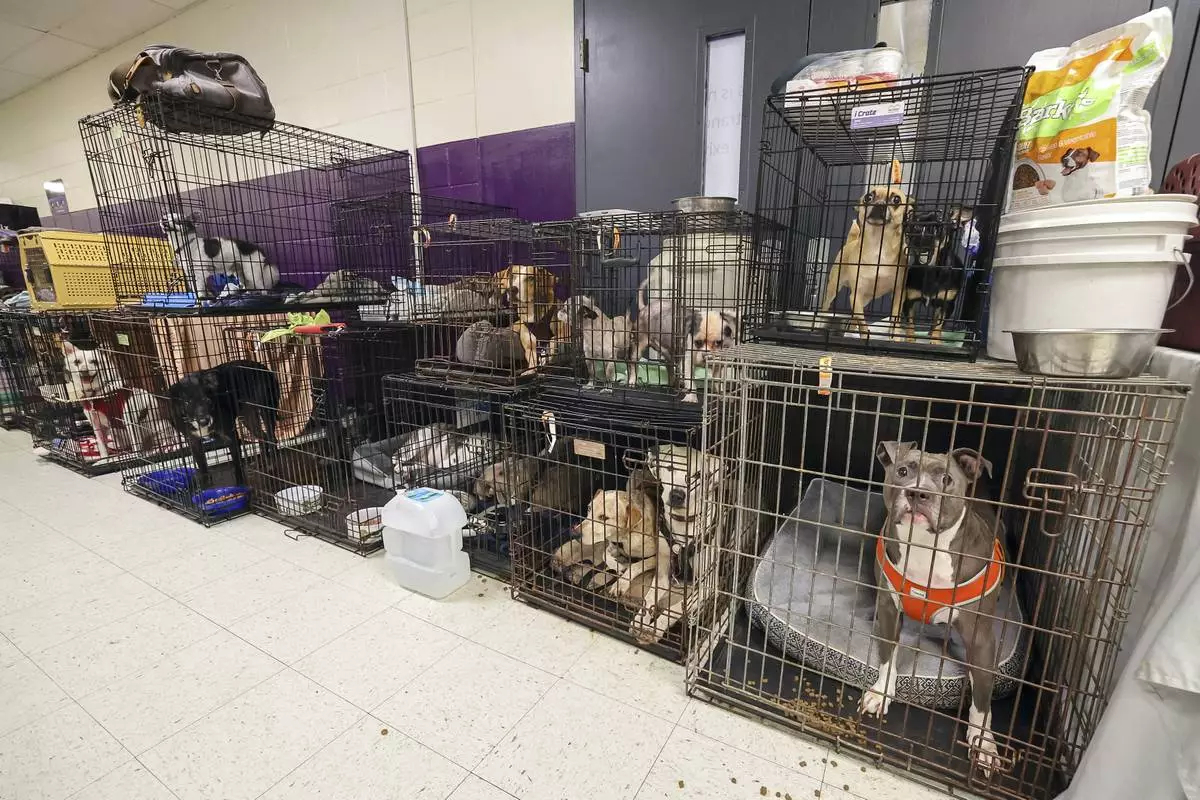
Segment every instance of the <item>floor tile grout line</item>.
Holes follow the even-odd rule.
[[[130,756],[131,760],[136,761],[144,767],[178,800],[178,795],[158,776],[151,771],[140,759],[139,755],[135,753],[74,697],[69,693],[51,676],[39,665],[31,659],[31,663],[49,680],[57,686],[67,698],[97,725],[105,734],[122,748]],[[111,770],[98,778],[82,787],[70,796],[76,795],[83,791],[89,786],[105,777],[113,771]],[[122,762],[113,769],[117,769],[129,762]],[[50,715],[45,715],[38,720],[43,719]],[[51,713],[57,713],[61,708]]]
[[[538,699],[535,703],[530,706],[505,732],[498,742],[489,747],[487,751],[469,771],[472,775],[490,757],[497,747],[505,741],[512,732],[516,730],[524,719],[545,700],[546,696],[565,679],[558,677]],[[491,783],[481,776],[478,776],[486,782]],[[504,791],[501,787],[497,787]]]
[[[318,747],[293,768],[289,770],[257,796],[256,800],[265,796],[273,789],[314,758],[342,736],[359,725],[370,716],[369,712],[364,712],[361,716],[357,717],[352,723],[329,740]]]

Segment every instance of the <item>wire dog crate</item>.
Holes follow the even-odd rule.
[[[446,382],[415,374],[395,374],[384,377],[384,404],[388,425],[388,437],[380,448],[397,489],[427,487],[450,492],[461,502],[469,520],[463,532],[464,547],[471,557],[472,569],[506,581],[510,576],[510,546],[512,526],[519,509],[520,494],[509,487],[511,469],[507,468],[528,448],[514,445],[505,426],[505,408],[511,403],[530,396],[530,387],[497,387]]]
[[[0,310],[0,426],[8,430],[29,428],[28,416],[30,405],[37,396],[40,383],[36,376],[37,359],[28,347],[26,333],[30,326],[29,311]]]
[[[760,520],[758,541],[715,542],[716,557],[702,566],[696,592],[732,613],[690,616],[691,655],[687,667],[688,689],[906,770],[996,799],[1053,798],[1069,780],[1103,712],[1158,490],[1164,481],[1187,387],[1149,377],[1125,381],[1068,380],[1021,375],[1008,365],[931,361],[914,377],[911,360],[865,355],[830,356],[820,352],[750,344],[718,356],[737,379],[706,407],[705,453],[737,466],[755,501],[747,505],[711,491],[735,520],[751,515]],[[753,408],[780,418],[767,435],[749,438],[736,421]],[[711,566],[724,560],[737,568],[720,571]]]
[[[81,119],[80,128],[103,231],[107,238],[117,300],[124,304],[175,307],[194,305],[262,308],[379,302],[391,292],[391,276],[411,273],[411,219],[356,226],[351,220],[355,203],[381,197],[410,197],[412,182],[410,154],[280,122],[267,131],[249,130],[239,116],[171,106],[168,100],[150,98],[140,106],[122,105]],[[185,112],[212,134],[168,132],[151,121]],[[175,257],[167,264],[137,244],[146,236],[166,238]],[[395,215],[410,214],[402,201]]]
[[[417,317],[425,327],[426,339],[417,370],[429,378],[510,387],[530,382],[539,375],[564,371],[569,365],[570,342],[559,313],[559,299],[569,286],[574,226],[570,222],[534,225],[519,219],[451,219],[446,222],[427,222],[419,229],[424,251],[427,284],[418,303]]]
[[[82,314],[35,312],[6,314],[6,326],[11,337],[2,345],[13,372],[16,400],[23,423],[30,433],[34,447],[42,448],[47,458],[90,477],[119,470],[135,456],[138,429],[135,423],[127,429],[123,407],[119,412],[110,406],[111,398],[129,393],[123,379],[103,355],[92,318]]]
[[[573,389],[548,386],[530,400],[508,406],[509,439],[526,447],[512,458],[508,491],[517,496],[524,511],[513,533],[513,588],[516,597],[677,660],[684,647],[682,620],[692,607],[691,590],[700,541],[720,525],[717,506],[701,493],[701,475],[708,472],[710,481],[723,471],[722,462],[699,451],[699,421],[688,412],[633,408],[613,397],[598,395],[583,405]]]
[[[1029,69],[1015,68],[905,79],[888,84],[793,92],[771,96],[765,105],[756,212],[772,226],[760,230],[759,240],[775,239],[777,229],[786,231],[782,256],[753,265],[743,322],[753,337],[855,349],[974,358],[980,343],[995,236],[1005,190],[1004,177],[1012,152],[1019,108]]]
[[[240,326],[246,337],[259,341],[259,359],[271,366],[287,398],[311,398],[311,412],[305,426],[294,425],[293,436],[281,439],[274,457],[253,460],[247,469],[254,513],[277,520],[297,533],[316,537],[364,556],[382,547],[382,508],[395,494],[390,438],[385,421],[385,375],[413,369],[415,335],[412,329],[352,321],[344,327],[324,334],[289,334],[269,341],[271,324]]]
[[[768,234],[773,226],[765,219],[758,224],[760,256],[754,259],[755,218],[743,212],[675,212],[593,216],[582,220],[571,292],[562,314],[570,328],[582,388],[615,391],[622,397],[635,389],[640,399],[650,392],[696,402],[708,376],[703,367],[703,355],[727,348],[741,339],[740,311],[751,266],[756,261],[768,263],[779,254],[779,242]]]
[[[128,396],[118,398],[127,426],[136,424],[138,442],[121,471],[125,490],[207,526],[250,512],[252,504],[251,476],[269,469],[259,462],[283,463],[279,450],[320,439],[323,432],[312,428],[317,403],[312,390],[314,379],[323,378],[323,363],[313,358],[309,349],[286,340],[265,344],[260,339],[263,330],[289,328],[286,314],[217,314],[186,310],[161,314],[128,309],[90,317],[102,360],[119,376]]]

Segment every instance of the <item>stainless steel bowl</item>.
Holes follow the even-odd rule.
[[[1139,375],[1145,370],[1161,335],[1170,331],[1165,329],[1044,329],[1004,331],[1012,335],[1018,368],[1025,373],[1059,377],[1126,378]]]
[[[690,196],[678,198],[672,201],[675,208],[680,211],[692,213],[701,212],[731,212],[735,210],[736,198],[717,196]]]

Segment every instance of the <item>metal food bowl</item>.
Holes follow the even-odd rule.
[[[676,210],[688,213],[713,212],[729,213],[736,210],[736,198],[720,196],[689,196],[678,198],[672,201]]]
[[[1172,331],[1165,329],[1044,329],[1004,331],[1012,335],[1018,368],[1026,373],[1057,377],[1126,378],[1140,375],[1148,364],[1161,335]]]

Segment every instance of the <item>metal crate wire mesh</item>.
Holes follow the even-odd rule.
[[[251,476],[267,468],[260,464],[277,456],[264,442],[270,435],[257,399],[262,388],[278,385],[280,399],[274,414],[274,437],[280,446],[294,446],[320,437],[309,429],[315,407],[312,383],[314,373],[300,348],[260,344],[262,330],[288,327],[286,314],[213,315],[194,312],[150,313],[128,309],[91,316],[101,356],[131,393],[119,412],[126,425],[136,429],[123,464],[122,482],[126,490],[208,526],[252,510]],[[236,407],[240,419],[233,427],[236,435],[225,435],[212,405],[227,403],[235,394],[251,398]],[[185,404],[173,399],[172,388],[184,381],[213,381],[202,384],[211,404],[199,408],[192,393]],[[196,455],[201,453],[210,475],[203,480]],[[244,474],[238,475],[234,456],[240,456]],[[227,372],[231,361],[240,364],[234,373]],[[198,423],[200,436],[185,435],[195,431]]]
[[[192,110],[215,134],[169,133],[146,119],[181,110],[164,100],[148,99],[146,108],[123,105],[82,118],[79,125],[97,202],[101,228],[107,234],[117,299],[125,304],[162,303],[154,294],[193,292],[219,305],[249,306],[378,302],[389,294],[393,275],[410,276],[412,264],[408,199],[413,188],[410,154],[280,122],[267,131],[245,132],[237,117]],[[399,198],[399,206],[380,222],[364,225],[353,218],[354,203],[381,197]],[[164,263],[156,251],[139,246],[145,236],[169,239],[175,259]]]
[[[548,387],[527,401],[507,407],[509,437],[515,448],[508,489],[523,512],[513,532],[513,588],[519,598],[674,659],[680,658],[684,647],[682,620],[692,607],[691,589],[702,529],[718,527],[717,508],[700,494],[701,473],[720,469],[720,464],[700,453],[698,421],[690,414],[632,407],[600,394],[583,405],[573,390]]]
[[[224,332],[227,339],[256,341],[257,359],[271,366],[283,389],[281,405],[296,403],[294,415],[281,419],[285,429],[273,456],[250,461],[247,470],[255,514],[277,520],[296,534],[311,535],[364,556],[382,547],[381,509],[395,494],[390,455],[390,435],[385,418],[385,375],[413,369],[415,336],[412,330],[351,320],[343,329],[319,335],[290,335],[263,342],[264,335],[280,325],[267,322],[235,325]]]
[[[95,475],[120,469],[131,458],[129,434],[122,427],[109,425],[109,396],[123,385],[120,376],[102,354],[94,319],[85,314],[44,313],[13,314],[9,319],[13,339],[4,346],[11,351],[22,404],[22,413],[35,447],[44,448],[45,457],[84,474]]]
[[[38,386],[51,382],[40,374],[39,361],[28,336],[31,320],[35,318],[27,311],[0,310],[0,396],[0,426],[9,429],[28,429],[30,425],[30,416],[36,404],[42,401]]]
[[[425,326],[426,339],[417,369],[430,378],[509,387],[530,382],[538,374],[565,373],[570,364],[570,341],[560,314],[559,299],[569,291],[574,224],[568,222],[536,225],[517,219],[488,219],[466,220],[455,218],[445,222],[427,222],[422,228],[426,283],[423,296],[418,300],[418,318]]]
[[[382,443],[388,469],[397,490],[426,487],[449,491],[461,502],[469,520],[463,532],[464,549],[470,554],[472,569],[506,581],[510,573],[510,532],[519,508],[509,502],[505,466],[522,448],[515,448],[503,421],[506,404],[529,396],[529,389],[449,383],[417,374],[391,374],[384,378],[384,401],[388,438]]]
[[[1021,98],[1029,72],[1025,67],[914,78],[878,86],[796,92],[772,96],[765,105],[756,212],[786,232],[782,258],[754,264],[743,322],[757,337],[861,349],[974,357],[980,341],[993,250]]]
[[[779,251],[778,231],[770,222],[742,212],[658,212],[591,216],[582,220],[571,297],[563,304],[576,355],[578,381],[584,389],[654,392],[696,401],[707,376],[703,363],[704,355],[739,342],[743,329],[737,312],[744,301],[751,264],[770,263]],[[752,238],[756,229],[761,233],[757,246]]]
[[[714,612],[690,616],[689,689],[933,780],[995,798],[1051,798],[1069,781],[1103,711],[1158,489],[1166,479],[1171,445],[1187,392],[1184,385],[1148,378],[1125,381],[1064,380],[1020,375],[1010,365],[921,362],[921,376],[913,376],[912,360],[839,354],[748,344],[719,357],[734,376],[706,406],[705,452],[732,465],[753,501],[745,504],[718,490],[705,490],[758,536],[714,542],[714,557],[701,569],[696,591]],[[953,625],[921,623],[904,615],[893,670],[882,669],[881,648],[895,636],[884,623],[898,614],[892,593],[879,594],[881,535],[889,563],[902,572],[931,570],[905,592],[923,615],[930,586],[955,586],[1003,565],[1003,578],[978,602],[958,608]],[[921,477],[951,475],[947,482],[919,483],[922,504],[968,494],[971,535],[921,540],[909,523],[889,526],[884,481],[901,483],[897,463]],[[869,686],[892,699],[883,721],[859,709]],[[738,420],[754,411],[776,423],[747,431]],[[943,456],[979,469],[975,484]],[[948,570],[949,583],[935,583],[935,570]],[[966,448],[990,462],[990,474],[970,452]]]

